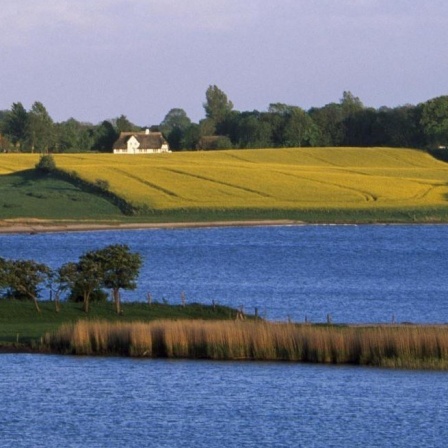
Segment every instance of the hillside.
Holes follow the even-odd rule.
[[[420,220],[444,220],[448,210],[448,165],[433,158],[425,152],[406,149],[376,148],[304,148],[296,149],[236,150],[213,152],[189,152],[143,156],[100,154],[63,154],[54,156],[58,167],[68,172],[76,172],[82,179],[93,182],[99,179],[108,181],[112,192],[139,207],[144,207],[146,215],[189,213],[233,213],[232,219],[240,213],[246,217],[251,217],[250,211],[257,217],[300,217],[300,212],[315,213],[352,212],[385,213],[399,211],[413,216]],[[0,176],[32,168],[38,159],[35,155],[1,154],[0,159]]]

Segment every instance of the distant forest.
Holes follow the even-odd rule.
[[[280,103],[271,103],[266,111],[236,111],[225,93],[214,84],[207,88],[204,105],[205,117],[197,123],[192,122],[185,111],[180,108],[171,109],[160,124],[149,126],[141,126],[130,122],[125,115],[96,124],[81,122],[73,118],[59,123],[53,121],[42,102],[35,102],[28,112],[20,102],[14,103],[9,110],[0,111],[0,152],[11,152],[111,152],[113,144],[121,131],[139,131],[148,127],[163,133],[173,151],[254,148],[351,146],[362,147],[380,146],[431,149],[445,149],[448,145],[448,96],[441,96],[416,105],[409,104],[392,108],[384,107],[377,109],[364,106],[361,100],[350,92],[344,92],[339,102],[305,110],[297,106]]]

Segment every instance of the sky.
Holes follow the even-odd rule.
[[[35,101],[41,101],[56,122],[71,118],[92,123],[125,115],[134,123],[141,126],[159,124],[171,108],[183,108],[195,123],[204,117],[205,93],[209,85],[217,85],[240,111],[267,110],[270,103],[280,102],[308,109],[339,101],[344,91],[350,91],[369,107],[417,104],[448,93],[448,0],[0,0],[0,110],[10,109],[12,103],[21,101],[28,110]]]

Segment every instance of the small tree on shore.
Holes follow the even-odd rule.
[[[59,281],[68,288],[79,290],[82,294],[83,298],[83,311],[88,313],[90,308],[90,299],[93,292],[100,287],[102,281],[101,266],[94,261],[88,258],[88,254],[84,254],[77,263],[70,262],[63,265],[59,271]]]
[[[132,253],[127,245],[119,244],[115,244],[96,251],[89,252],[84,256],[93,263],[100,266],[102,282],[102,286],[112,291],[112,295],[115,306],[115,310],[117,314],[121,314],[121,308],[120,289],[134,290],[136,287],[136,282],[142,263],[142,258],[140,254],[136,253]]]
[[[8,287],[7,280],[7,269],[8,265],[7,260],[3,259],[5,258],[0,257],[0,291]]]
[[[44,264],[29,260],[7,260],[0,257],[0,291],[4,291],[5,296],[21,300],[32,299],[38,312],[40,312],[38,301],[39,285],[44,282],[54,296],[56,311],[59,311],[59,303],[60,295],[70,289],[72,297],[82,296],[84,312],[89,313],[90,301],[101,296],[106,300],[107,296],[101,288],[111,289],[116,312],[121,315],[120,289],[132,290],[136,288],[136,282],[142,263],[142,258],[140,254],[131,252],[127,245],[116,244],[108,246],[102,249],[88,252],[81,255],[78,262],[68,262],[56,270],[52,270]]]
[[[68,263],[57,269],[51,271],[48,277],[47,286],[50,290],[51,298],[54,300],[56,313],[60,311],[60,299],[62,294],[67,290],[71,289],[71,281],[70,274],[72,271],[70,263]]]
[[[39,287],[48,277],[50,273],[50,269],[47,265],[30,260],[2,260],[0,264],[2,273],[0,276],[0,283],[8,288],[8,296],[18,299],[31,299],[34,303],[37,313],[41,312],[38,302]]]

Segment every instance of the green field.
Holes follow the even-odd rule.
[[[88,217],[99,219],[114,218],[121,214],[120,209],[105,199],[82,190],[71,183],[60,179],[55,179],[49,176],[41,176],[33,170],[26,170],[8,174],[0,175],[0,217],[4,219],[22,217],[50,219],[63,219],[69,216],[73,219],[82,219]]]
[[[354,221],[407,221],[428,222],[448,220],[448,165],[422,151],[406,149],[377,148],[294,148],[290,149],[239,150],[207,152],[189,152],[154,155],[72,154],[54,155],[57,167],[68,173],[75,172],[82,180],[94,183],[98,180],[106,180],[110,186],[110,191],[140,210],[139,216],[131,219],[145,221],[199,221],[229,219],[291,219],[309,221],[349,222]],[[121,217],[117,207],[104,200],[82,191],[73,192],[74,186],[55,186],[61,179],[47,180],[47,194],[43,180],[37,182],[28,171],[39,160],[37,155],[1,154],[0,159],[0,218],[112,219]],[[66,204],[56,206],[57,199]]]

